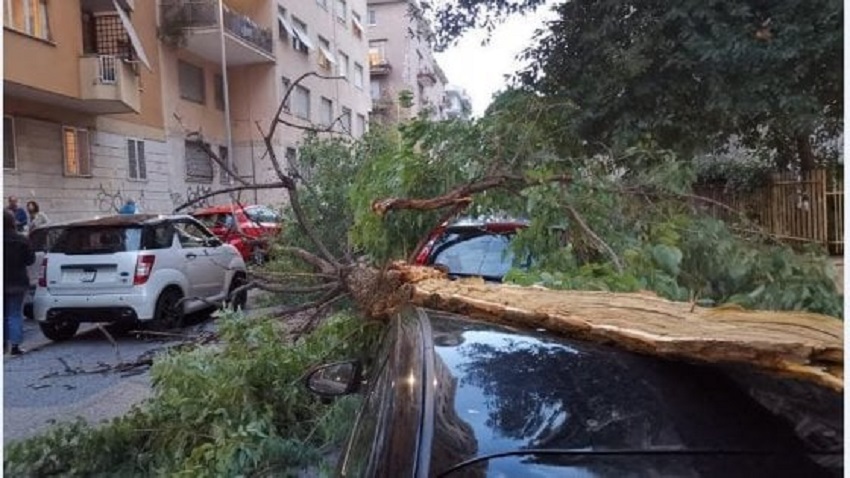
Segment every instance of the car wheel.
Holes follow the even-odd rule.
[[[245,285],[247,282],[244,276],[240,274],[241,275],[235,275],[231,282],[228,294],[228,301],[232,309],[236,310],[245,308],[247,301],[247,290],[243,290],[235,294],[234,291],[238,288]]]
[[[44,336],[51,340],[56,342],[68,340],[75,335],[79,327],[79,322],[70,318],[59,317],[61,318],[47,322],[40,322],[39,325]]]
[[[263,250],[260,246],[254,246],[252,250],[251,257],[253,264],[260,266],[264,265],[266,261],[265,254]]]
[[[184,316],[183,309],[181,302],[183,295],[181,291],[173,287],[167,289],[162,292],[157,300],[153,318],[150,324],[151,328],[155,330],[168,330],[182,326]]]

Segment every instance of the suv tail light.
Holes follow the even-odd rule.
[[[47,265],[48,261],[47,257],[44,257],[39,268],[38,283],[37,282],[38,287],[47,287],[46,275],[47,269]]]
[[[155,257],[154,255],[138,255],[134,277],[134,285],[142,285],[146,283],[149,278],[153,268]]]

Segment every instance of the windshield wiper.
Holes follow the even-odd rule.
[[[791,453],[801,453],[801,450],[735,450],[711,449],[662,448],[647,449],[594,450],[586,449],[526,449],[501,452],[478,456],[455,464],[438,474],[436,478],[444,478],[455,472],[472,465],[498,458],[513,456],[536,455],[561,456],[767,456]],[[843,452],[813,452],[803,450],[802,454],[812,456],[822,456],[843,455]]]

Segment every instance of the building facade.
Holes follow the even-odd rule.
[[[455,85],[446,85],[445,89],[444,112],[446,119],[453,119],[470,120],[472,113],[472,106],[471,99],[465,89]]]
[[[445,119],[445,87],[448,82],[444,73],[433,56],[433,29],[423,15],[418,0],[368,0],[367,20],[369,31],[369,60],[371,79],[370,89],[373,119],[379,122],[390,123],[423,115],[434,120]]]
[[[371,104],[368,89],[368,42],[361,20],[366,11],[366,0],[162,0],[156,1],[113,0],[7,0],[4,21],[4,195],[17,195],[23,202],[35,199],[54,222],[114,213],[128,197],[135,199],[144,212],[167,213],[185,202],[230,186],[235,181],[205,154],[210,149],[230,164],[241,178],[260,183],[275,179],[259,128],[267,130],[290,83],[308,71],[339,79],[307,78],[292,92],[282,119],[303,128],[324,124],[338,134],[361,135],[366,129]],[[280,125],[273,142],[278,158],[296,154],[303,129]],[[285,200],[284,190],[241,194],[240,201],[277,205]],[[207,204],[228,203],[232,198],[220,194],[203,202]]]

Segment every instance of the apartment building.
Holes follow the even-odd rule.
[[[54,221],[114,213],[127,197],[135,199],[145,212],[168,212],[184,202],[229,186],[234,181],[209,159],[198,139],[232,163],[240,177],[259,182],[273,180],[273,173],[258,126],[267,131],[289,82],[310,71],[345,79],[307,78],[291,97],[283,119],[301,126],[331,122],[336,133],[357,136],[366,131],[369,108],[367,57],[368,45],[361,19],[366,11],[365,0],[66,0],[7,0],[4,21],[4,195],[36,200]],[[295,155],[303,130],[280,125],[274,144],[278,156]],[[242,201],[277,204],[286,200],[283,190],[243,194]],[[227,195],[209,199],[208,204],[229,202]]]
[[[154,209],[166,208],[165,194],[157,197],[157,189],[165,190],[169,173],[169,159],[165,148],[156,28],[156,11],[154,2],[86,0],[11,0],[4,3],[4,194],[20,196],[22,202],[35,199],[52,220],[75,219],[111,209],[112,200],[118,201],[124,197],[149,198]]]
[[[379,122],[393,122],[422,115],[438,121],[445,118],[444,90],[448,80],[433,56],[433,29],[424,17],[418,0],[368,0],[367,20],[369,31],[369,63],[371,79],[370,90],[372,101],[372,118]]]
[[[472,106],[471,99],[466,90],[456,85],[446,85],[445,89],[444,112],[446,119],[459,119],[466,120],[470,119],[472,112]]]

